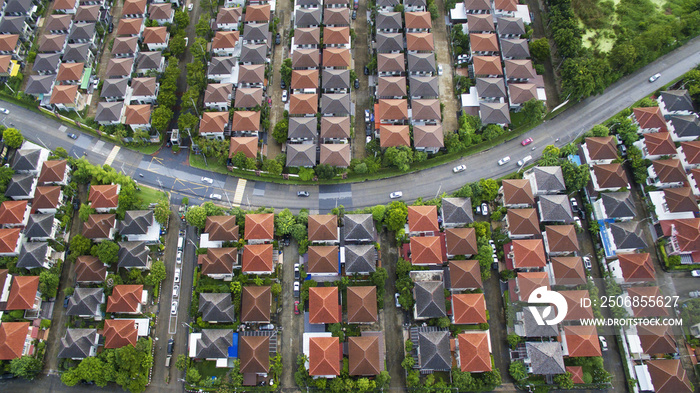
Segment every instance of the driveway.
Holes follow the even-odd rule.
[[[460,108],[455,97],[453,78],[453,60],[450,51],[450,39],[448,39],[447,29],[445,23],[445,11],[444,0],[436,0],[438,12],[438,17],[432,21],[433,25],[432,31],[437,59],[437,64],[443,66],[443,75],[438,77],[439,86],[440,102],[445,106],[442,114],[443,134],[458,129],[459,124],[456,114]]]
[[[298,262],[298,246],[295,240],[291,240],[290,246],[284,247],[284,256],[282,272],[282,291],[280,295],[281,299],[282,312],[279,318],[280,325],[284,328],[280,333],[278,348],[282,355],[283,373],[282,379],[280,385],[283,391],[296,391],[297,387],[294,378],[294,374],[297,368],[296,362],[298,355],[302,353],[302,336],[304,329],[304,314],[298,315],[294,314],[294,301],[298,300],[293,297],[294,272],[293,265]]]
[[[380,232],[381,256],[382,266],[387,270],[388,276],[385,286],[384,307],[381,311],[383,325],[383,329],[385,337],[386,360],[385,364],[391,377],[389,390],[394,391],[405,391],[404,371],[401,365],[404,357],[403,318],[403,313],[399,308],[395,307],[395,300],[394,295],[396,291],[395,283],[396,279],[396,264],[398,260],[397,245],[394,237],[385,231]]]
[[[492,352],[496,368],[499,370],[503,383],[512,383],[513,381],[508,371],[509,365],[509,350],[506,339],[507,335],[506,319],[501,286],[498,273],[493,271],[489,280],[484,281],[484,294],[486,305],[490,318],[488,322],[491,341]]]
[[[121,18],[123,3],[124,2],[116,1],[112,3],[112,7],[110,11],[113,18],[114,29],[112,33],[109,33],[107,29],[105,29],[105,36],[100,49],[100,53],[98,53],[99,61],[95,66],[98,67],[97,76],[100,80],[105,80],[104,76],[106,71],[107,65],[112,56],[108,45],[116,36],[116,31]],[[97,106],[100,100],[99,94],[93,98],[87,112],[87,117],[95,117]],[[51,2],[52,5],[55,2]]]
[[[273,139],[271,134],[275,124],[283,118],[283,113],[285,109],[285,103],[283,103],[281,98],[282,92],[278,78],[281,74],[278,71],[271,74],[267,91],[267,95],[272,101],[272,106],[270,112],[270,126],[267,137],[267,157],[274,158],[282,152],[282,146]],[[291,3],[287,1],[282,1],[277,3],[277,7],[276,14],[279,19],[278,28],[276,33],[280,33],[281,37],[281,44],[273,46],[272,54],[273,70],[280,70],[285,58],[289,57],[289,46],[291,39],[289,36],[292,22],[290,8]],[[272,39],[274,40],[275,33],[272,33]]]
[[[368,23],[368,17],[363,17],[368,13],[367,4],[365,1],[359,3],[356,20],[351,21],[351,25],[355,32],[356,36],[352,53],[354,70],[360,83],[360,88],[356,90],[352,88],[351,98],[355,104],[354,131],[351,144],[352,152],[352,158],[363,159],[366,153],[365,148],[366,138],[364,116],[364,109],[370,109],[370,100],[369,77],[364,74],[364,66],[368,64],[370,59],[369,47],[368,43],[370,38],[371,28]],[[354,81],[351,79],[350,83],[353,87]]]

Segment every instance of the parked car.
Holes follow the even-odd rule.
[[[529,137],[520,142],[522,146],[526,146],[534,142],[533,138]]]
[[[466,166],[464,165],[460,165],[458,166],[453,168],[453,173],[457,173],[462,172],[466,170]]]
[[[295,281],[294,284],[293,289],[294,297],[299,297],[300,293],[300,285],[299,281]]]
[[[114,24],[112,23],[110,23],[108,27],[108,32],[111,33],[113,32]]]
[[[485,202],[481,204],[481,209],[483,217],[488,215],[488,204]]]
[[[180,251],[177,252],[176,260],[176,264],[181,264],[182,262],[182,252]]]
[[[602,351],[607,351],[608,349],[608,345],[606,340],[605,337],[601,336],[599,336],[599,339],[601,346]]]
[[[494,270],[498,271],[499,269],[499,263],[495,261],[491,264],[492,271],[493,270]]]
[[[364,73],[365,75],[369,75],[369,69],[366,65],[364,68]]]
[[[65,295],[63,307],[66,308],[67,308],[69,303],[70,298],[71,297],[67,295],[66,297]]]
[[[187,11],[192,11],[193,9],[193,3],[190,3],[187,8],[189,10]]]
[[[583,228],[582,225],[581,219],[577,216],[574,216],[573,219],[575,224],[582,228]]]
[[[180,269],[178,268],[177,267],[174,276],[174,281],[175,283],[179,283],[180,281]]]
[[[649,82],[652,83],[659,79],[661,75],[660,73],[656,73],[649,78]]]
[[[578,211],[578,205],[576,200],[573,196],[571,199],[570,197],[570,201],[572,208],[572,210],[577,211]]]
[[[439,66],[438,64],[437,70],[438,76],[442,76],[443,74],[443,68],[441,64]]]
[[[202,182],[210,184],[213,184],[213,179],[206,177],[202,177],[201,180]]]
[[[390,195],[390,199],[397,199],[402,197],[402,192],[400,191],[395,191],[397,192],[392,192]]]
[[[260,325],[259,330],[274,330],[275,328],[273,324],[269,323],[269,324]]]
[[[592,268],[592,263],[590,257],[585,256],[581,259],[583,259],[584,267],[588,270],[590,271]]]
[[[209,198],[215,200],[220,200],[222,199],[222,195],[220,194],[210,194]]]
[[[524,159],[519,160],[517,164],[522,167],[524,165],[531,160],[532,160],[532,156],[530,155],[527,156],[523,158]]]
[[[280,84],[281,89],[286,89],[286,84],[284,80],[285,79],[281,79]]]
[[[68,133],[67,136],[72,139],[74,139],[74,140],[78,138],[78,136],[77,135],[72,133]]]
[[[173,289],[173,298],[178,298],[179,296],[179,292],[180,288],[179,284],[174,284]]]
[[[281,43],[281,37],[280,33],[277,33],[275,39],[275,44],[278,45]]]
[[[170,354],[174,353],[173,352],[174,343],[174,339],[172,338],[171,337],[168,341],[167,349],[167,353]]]
[[[364,114],[365,118],[365,122],[368,123],[370,122],[370,113],[369,109],[365,109]]]
[[[395,293],[395,304],[397,308],[401,307],[401,305],[399,301],[400,294],[399,293]]]
[[[171,315],[173,315],[177,314],[178,301],[173,301],[171,304]]]
[[[511,160],[510,156],[505,156],[507,157],[504,157],[498,161],[498,165],[501,166],[507,163]]]
[[[308,191],[298,191],[297,194],[298,197],[309,197],[309,195],[310,195]]]
[[[356,10],[353,10],[352,15],[352,20],[356,20],[357,12]]]
[[[300,301],[299,303],[299,301],[295,301],[294,304],[294,313],[298,315],[299,313],[300,315],[299,306]]]
[[[700,277],[700,270],[692,270],[691,272],[691,276],[694,277]]]
[[[295,280],[299,280],[300,276],[300,266],[297,262],[295,265],[294,263],[294,278]]]
[[[356,78],[354,82],[354,87],[355,89],[359,89],[360,86],[359,79]]]
[[[359,7],[359,0],[354,0],[354,7],[353,5],[354,10],[357,10]]]
[[[288,98],[288,92],[287,90],[283,90],[282,93],[282,102],[287,102]]]
[[[689,297],[694,298],[699,298],[700,296],[700,291],[692,291],[690,292],[689,293]]]

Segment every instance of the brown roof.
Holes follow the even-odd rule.
[[[567,301],[567,312],[564,321],[571,321],[594,317],[593,311],[590,305],[586,307],[582,307],[582,304],[590,304],[590,302],[581,299],[591,299],[588,290],[571,290],[569,291],[558,291]]]
[[[644,142],[647,149],[650,155],[673,155],[677,154],[675,143],[673,141],[669,132],[656,132],[654,133],[650,133],[644,134]]]
[[[668,311],[663,305],[648,304],[644,307],[641,306],[642,301],[634,299],[641,299],[648,298],[646,299],[657,298],[661,296],[660,288],[657,286],[652,286],[648,287],[632,287],[628,289],[628,294],[630,298],[632,305],[631,309],[634,317],[640,318],[651,317],[664,317],[669,315]]]
[[[47,209],[58,208],[60,203],[61,191],[61,186],[41,186],[36,188],[35,194],[32,203],[32,213],[36,212],[39,209]]]
[[[72,9],[75,7],[77,0],[56,0],[54,7],[57,10],[67,10]]]
[[[338,218],[334,215],[308,215],[308,241],[315,241],[338,240],[338,236],[337,232],[338,226]]]
[[[644,353],[652,355],[659,354],[678,353],[677,344],[670,326],[657,326],[637,325],[636,327],[638,336]]]
[[[316,49],[297,49],[292,54],[292,68],[314,68],[319,66],[320,62],[320,51]]]
[[[436,125],[414,125],[414,147],[419,147],[440,148],[444,147],[444,142],[442,124]]]
[[[125,0],[123,6],[122,11],[122,15],[126,15],[145,14],[146,12],[147,0]]]
[[[56,182],[60,182],[64,181],[66,166],[67,168],[67,160],[48,160],[44,161],[38,180],[39,184]]]
[[[139,38],[135,36],[128,37],[119,37],[115,38],[112,48],[111,52],[112,56],[120,55],[135,54],[138,49],[138,42]]]
[[[78,93],[78,85],[55,85],[50,100],[50,104],[63,104],[65,105],[74,104]]]
[[[270,213],[263,213],[259,214],[247,214],[245,217],[245,240],[265,239],[265,240],[274,238],[274,214]]]
[[[545,229],[549,251],[552,252],[576,252],[580,250],[574,225],[554,225],[552,226],[546,226]]]
[[[478,253],[478,248],[476,236],[476,232],[474,228],[450,228],[445,229],[445,233],[447,253],[450,255],[474,255]]]
[[[408,119],[408,104],[406,99],[378,99],[378,111],[376,115],[379,121],[386,120],[404,120]]]
[[[576,384],[582,384],[584,383],[583,376],[583,367],[581,366],[566,366],[565,371],[571,374],[573,383]]]
[[[339,250],[338,246],[309,246],[308,251],[308,273],[339,273]]]
[[[351,63],[351,54],[350,49],[344,48],[325,48],[323,51],[323,67],[349,67]]]
[[[0,325],[0,360],[10,360],[21,357],[24,349],[24,346],[29,329],[29,322],[2,322]]]
[[[486,331],[469,331],[464,333],[459,334],[458,337],[460,368],[462,372],[486,372],[492,370],[492,365],[490,352],[489,336]]]
[[[564,326],[564,334],[569,357],[593,357],[602,356],[600,345],[598,338],[598,334],[595,326]]]
[[[4,34],[0,36],[0,51],[5,51],[10,52],[16,49],[19,36],[18,34]]]
[[[425,11],[416,12],[405,12],[404,16],[405,20],[405,29],[432,29],[432,23],[430,13]]]
[[[614,160],[619,156],[616,147],[616,139],[612,135],[607,137],[591,137],[585,138],[585,142],[589,155],[592,160]]]
[[[351,153],[350,145],[341,143],[337,144],[331,144],[325,143],[321,145],[320,164],[325,164],[340,167],[345,167],[349,166]]]
[[[144,23],[144,18],[129,18],[125,19],[120,19],[116,31],[116,36],[129,36],[136,35],[140,34],[141,27]]]
[[[516,0],[495,0],[495,9],[500,10],[509,11],[513,12],[517,11],[517,7],[518,1]]]
[[[323,30],[323,45],[342,45],[350,43],[350,29],[348,26],[336,27],[332,27],[326,26]]]
[[[261,4],[259,5],[248,5],[245,9],[245,23],[254,22],[270,22],[271,6],[268,4]]]
[[[436,99],[412,99],[412,118],[415,120],[441,120],[440,100]],[[416,146],[420,145],[420,142],[416,142]]]
[[[242,14],[242,7],[235,7],[231,8],[219,8],[216,19],[216,25],[221,24],[238,23]]]
[[[152,107],[148,104],[144,105],[127,105],[125,111],[125,124],[130,125],[137,125],[148,124],[150,123]]]
[[[530,181],[526,179],[509,179],[503,180],[502,184],[504,197],[504,203],[507,205],[519,205],[521,204],[534,205],[534,199],[531,186],[530,185]]]
[[[226,49],[235,47],[235,46],[239,39],[240,32],[236,30],[234,31],[218,31],[216,32],[212,42],[212,49]]]
[[[270,286],[243,286],[241,294],[241,322],[270,322],[270,315],[272,298]]]
[[[663,183],[687,182],[687,176],[680,160],[676,159],[667,159],[665,160],[658,160],[652,161],[653,168],[659,180]]]
[[[500,57],[494,56],[473,56],[474,75],[503,75]]]
[[[210,241],[239,241],[239,228],[236,222],[237,217],[235,215],[231,216],[208,216],[205,223],[204,233],[208,233]]]
[[[518,235],[536,235],[540,233],[539,222],[536,209],[530,208],[526,209],[508,209],[507,211],[508,229],[511,234]]]
[[[21,224],[23,223],[28,203],[26,200],[22,201],[13,201],[9,200],[1,203],[0,206],[0,225],[11,224]],[[60,193],[60,187],[58,187]]]
[[[19,238],[21,232],[21,228],[0,228],[0,253],[12,253],[16,249]]]
[[[666,122],[663,116],[659,107],[645,107],[643,108],[634,108],[633,113],[641,129],[655,129],[657,128],[665,130],[666,128]]]
[[[258,131],[260,128],[260,121],[261,111],[235,111],[233,115],[232,123],[231,127],[231,131]]]
[[[114,58],[109,60],[105,70],[105,74],[107,78],[119,77],[131,74],[135,59],[130,57],[131,58]]]
[[[202,267],[201,274],[210,274],[214,275],[219,274],[228,274],[232,273],[234,264],[236,263],[238,252],[238,248],[208,248],[206,254],[198,255],[198,262]]]
[[[342,319],[341,316],[341,309],[339,304],[338,289],[337,287],[313,287],[309,289],[309,311],[310,315],[309,319],[309,323],[315,324],[326,323],[340,323]]]
[[[320,42],[320,27],[307,27],[305,28],[299,28],[295,29],[294,33],[294,37],[295,45],[318,45]]]
[[[350,116],[344,116],[332,117],[328,116],[321,118],[321,125],[320,138],[336,138],[341,139],[350,138]]]
[[[653,384],[655,393],[684,393],[694,391],[694,387],[690,382],[686,373],[679,359],[660,359],[656,360],[650,360],[646,362],[647,368]]]
[[[593,172],[597,180],[598,186],[601,188],[620,188],[629,187],[629,185],[625,171],[619,163],[593,165]]]
[[[550,287],[549,282],[549,275],[545,272],[522,272],[517,275],[516,280],[518,288],[519,300],[527,302],[532,292],[536,289],[543,286],[549,290]]]
[[[530,239],[524,240],[514,240],[512,243],[514,258],[513,264],[515,268],[537,268],[546,266],[546,262],[542,240],[538,239],[534,240]]]
[[[664,220],[660,222],[665,237],[674,235],[681,251],[688,252],[700,250],[700,219],[696,218],[690,219]]]
[[[84,66],[84,63],[62,63],[59,68],[56,80],[60,82],[63,81],[74,81],[79,80],[82,78]]]
[[[469,38],[472,51],[477,52],[499,52],[498,39],[498,35],[491,33],[470,33]]]
[[[206,88],[204,102],[209,103],[221,102],[225,102],[230,103],[230,97],[233,91],[233,83],[209,83]]]
[[[39,53],[52,52],[58,52],[62,50],[64,46],[67,36],[66,34],[46,34],[40,38],[38,49]]]
[[[153,20],[159,20],[168,19],[173,16],[174,9],[172,8],[171,4],[167,3],[157,3],[149,5],[149,18]]]
[[[378,336],[363,336],[359,337],[348,337],[349,375],[378,375],[381,371],[380,344],[380,340]]]
[[[403,76],[381,76],[378,78],[377,91],[377,97],[403,97],[407,95],[407,91],[406,78]]]
[[[273,272],[273,245],[269,243],[267,244],[255,244],[245,245],[243,251],[242,266],[242,270],[244,273],[259,272]]]
[[[380,130],[380,147],[384,148],[394,146],[410,146],[410,134],[408,125],[385,125],[381,124],[379,128]]]
[[[116,208],[118,205],[119,189],[119,185],[108,185],[91,185],[88,199],[91,203],[91,207],[96,208]]]
[[[554,257],[550,259],[555,285],[582,285],[586,283],[587,278],[581,257]]]
[[[290,115],[309,114],[316,114],[318,111],[318,94],[292,94],[289,101],[290,108],[289,113]]]
[[[223,133],[227,124],[229,120],[229,112],[205,112],[202,116],[200,123],[199,128],[200,133],[205,132],[203,133],[219,132]]]
[[[669,188],[663,189],[664,198],[670,212],[699,212],[697,199],[691,187],[681,187],[679,188]]]
[[[437,206],[425,205],[423,206],[408,206],[408,222],[409,232],[435,232],[439,231],[437,216]]]
[[[307,70],[293,70],[292,73],[291,86],[289,87],[293,90],[302,89],[317,89],[319,85],[319,71],[316,69],[309,69]]]
[[[681,142],[681,148],[685,156],[686,160],[689,164],[700,164],[700,141],[690,141],[686,142]]]
[[[406,32],[406,46],[407,50],[412,51],[434,51],[435,49],[433,34],[428,32],[414,33]]]
[[[234,108],[252,108],[256,106],[261,105],[263,96],[263,89],[260,87],[254,87],[250,88],[237,88],[236,90]]]
[[[370,323],[377,322],[378,318],[377,313],[377,293],[375,286],[355,286],[351,287],[347,287],[347,317],[349,323]]]
[[[332,375],[340,375],[342,356],[342,348],[338,337],[310,337],[309,342],[309,375],[313,376]]]
[[[618,254],[619,265],[623,276],[626,282],[655,282],[656,279],[654,266],[649,253],[642,253],[634,254],[628,253],[630,254]]]
[[[32,309],[34,306],[40,280],[39,276],[13,276],[13,278],[5,309],[6,311],[15,310],[23,310]]]
[[[378,53],[377,58],[378,72],[404,72],[405,70],[404,53]]]
[[[94,239],[109,238],[111,230],[116,227],[116,214],[91,214],[88,219],[88,221],[84,223],[83,228],[82,235],[89,239]]]
[[[468,28],[470,32],[475,31],[485,31],[494,32],[495,30],[493,18],[492,14],[467,14],[467,22]]]
[[[106,311],[112,313],[132,313],[137,311],[142,299],[143,291],[143,285],[116,285],[114,288],[111,296],[109,296]]]
[[[473,293],[471,294],[456,294],[452,296],[453,315],[455,324],[474,324],[485,323],[487,322],[486,311],[486,305],[483,293]]]
[[[239,337],[240,371],[242,373],[268,373],[270,368],[269,364],[270,342],[270,336],[254,336],[244,335]]]
[[[451,260],[449,263],[449,267],[450,287],[455,289],[472,288],[481,288],[483,287],[480,270],[479,262],[476,260]]]
[[[537,86],[533,83],[509,83],[508,86],[511,104],[523,104],[528,101],[538,98],[537,90]]]
[[[250,158],[254,158],[257,156],[258,146],[258,137],[254,136],[250,137],[231,137],[230,141],[229,154],[229,159],[235,155],[239,152],[243,152],[246,157]]]
[[[238,82],[241,83],[258,84],[258,83],[262,84],[265,80],[265,76],[264,75],[265,69],[264,65],[260,64],[250,65],[245,65],[241,64],[239,67],[239,77]]]
[[[536,74],[530,60],[517,60],[514,59],[510,60],[505,60],[504,62],[505,64],[506,74],[508,78],[523,79],[528,79],[535,78]]]
[[[0,73],[8,73],[10,72],[10,68],[12,57],[11,55],[0,55]]]
[[[75,268],[77,282],[102,282],[106,278],[107,266],[96,257],[88,255],[84,255],[77,258]]]
[[[105,321],[103,334],[105,338],[105,342],[104,346],[106,349],[115,348],[120,348],[130,344],[136,346],[138,338],[138,330],[134,320],[122,319],[107,319]]]
[[[443,258],[440,237],[434,236],[427,236],[425,237],[411,237],[410,242],[411,258],[412,264],[443,264]]]

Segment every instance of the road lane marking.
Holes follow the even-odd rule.
[[[120,147],[116,145],[115,145],[107,157],[105,161],[105,165],[111,166],[119,151],[120,151]]]
[[[236,205],[240,206],[244,193],[245,187],[247,183],[247,179],[239,178],[234,196],[232,203]]]

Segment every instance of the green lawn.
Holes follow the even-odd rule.
[[[142,208],[148,208],[149,204],[156,203],[160,200],[167,196],[159,190],[143,185],[139,185],[140,191],[136,191],[136,196],[142,199]]]
[[[141,154],[149,155],[153,154],[159,150],[162,146],[159,142],[155,144],[150,144],[143,146],[137,146],[131,145],[126,147],[129,149],[133,150],[143,153]]]
[[[190,166],[214,172],[225,174],[230,174],[225,165],[221,165],[214,159],[207,159],[208,166],[204,161],[203,155],[193,154],[189,154],[189,162]]]
[[[216,367],[216,361],[204,361],[202,362],[193,362],[192,364],[198,371],[202,377],[202,379],[210,379],[213,375],[217,378],[221,378],[227,374],[230,369],[225,367],[219,368]]]

